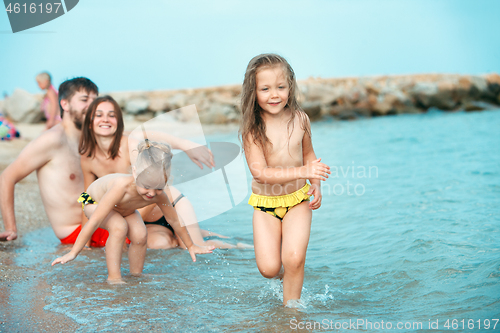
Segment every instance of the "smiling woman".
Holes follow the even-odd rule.
[[[124,129],[124,124],[121,112],[115,112],[115,110],[120,110],[120,108],[116,101],[111,96],[104,96],[96,99],[89,107],[86,118],[82,131],[82,136],[80,141],[79,150],[80,154],[89,157],[94,157],[97,146],[96,135],[112,139],[109,151],[109,158],[114,159],[119,155],[121,137],[122,137]]]

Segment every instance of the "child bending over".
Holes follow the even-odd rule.
[[[89,220],[82,229],[71,251],[67,254],[56,259],[51,266],[59,263],[63,264],[76,258],[98,227],[108,230],[109,236],[106,245],[106,260],[108,271],[108,283],[123,283],[120,270],[123,245],[127,236],[130,241],[128,253],[131,275],[137,276],[142,273],[145,258],[147,242],[147,231],[138,209],[154,203],[159,207],[175,231],[181,238],[190,253],[192,260],[196,261],[195,254],[206,253],[211,253],[214,247],[197,246],[192,241],[185,227],[181,225],[180,219],[164,191],[168,178],[172,155],[170,145],[146,141],[139,144],[137,161],[132,169],[133,175],[121,174],[110,174],[98,179],[90,185],[86,193],[82,193],[79,199]]]

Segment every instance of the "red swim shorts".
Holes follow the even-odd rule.
[[[106,229],[98,228],[94,233],[91,238],[91,246],[94,247],[104,247],[106,243],[109,233]],[[79,225],[70,235],[65,238],[60,240],[62,244],[74,244],[81,230],[81,225]]]

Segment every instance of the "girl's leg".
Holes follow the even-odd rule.
[[[130,243],[128,254],[129,258],[130,274],[136,276],[141,275],[143,270],[145,258],[147,247],[147,231],[141,216],[137,210],[134,213],[125,217],[125,219],[128,224],[128,236]]]
[[[199,226],[195,211],[191,203],[187,197],[184,197],[176,203],[175,207],[176,211],[179,215],[184,223],[191,238],[194,243],[201,246],[213,245],[217,248],[236,248],[234,245],[217,240],[212,240],[204,241],[202,231]],[[169,191],[166,191],[167,195],[169,195],[169,201],[172,196],[171,202],[181,194],[175,187],[169,186]],[[177,236],[178,245],[185,249],[186,248],[180,237]],[[170,191],[171,197],[169,194]]]
[[[300,299],[304,276],[304,266],[306,257],[306,253],[309,240],[312,215],[312,211],[309,207],[309,202],[302,202],[288,211],[283,220],[282,231],[283,238],[282,241],[282,260],[284,268],[283,285],[283,305],[287,304],[288,300],[293,299]]]
[[[113,283],[123,283],[121,276],[121,271],[122,249],[128,230],[127,222],[125,220],[120,214],[114,211],[111,211],[106,218],[100,225],[101,228],[108,230],[109,236],[106,242],[105,251],[106,249],[106,261],[108,272],[108,282]],[[84,212],[89,219],[98,205],[96,204],[90,204],[85,206]]]
[[[282,222],[277,218],[265,212],[254,210],[253,217],[253,227],[254,247],[257,266],[262,275],[267,278],[272,278],[278,275],[281,268],[281,264]]]
[[[150,225],[146,225],[147,231],[147,248],[156,249],[168,249],[173,248],[179,246],[176,236],[172,232],[172,231],[165,227],[160,225],[148,224]],[[152,222],[156,222],[163,216],[162,212],[156,204],[152,204],[138,210],[142,217],[143,221]]]

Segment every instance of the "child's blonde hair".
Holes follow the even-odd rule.
[[[297,99],[298,90],[294,71],[288,62],[282,57],[276,54],[261,54],[251,59],[247,67],[242,88],[241,109],[242,113],[239,134],[244,147],[247,142],[249,133],[253,136],[254,143],[260,145],[265,155],[268,145],[272,145],[266,134],[266,127],[261,114],[262,110],[257,102],[256,95],[256,76],[259,70],[276,67],[281,67],[286,76],[289,89],[289,94],[287,103],[285,107],[289,109],[292,114],[287,126],[290,136],[293,130],[295,116],[299,117],[303,128],[309,136],[311,135],[309,123],[307,120],[307,116],[300,106]]]
[[[172,156],[173,156],[170,144],[151,141],[147,139],[138,144],[138,149],[137,147],[138,155],[135,163],[136,175],[136,180],[143,174],[149,173],[158,174],[163,174],[165,183],[166,184],[168,180],[170,171]]]
[[[47,82],[51,83],[51,75],[47,72],[41,72],[36,76],[36,80],[39,81],[49,81]]]

